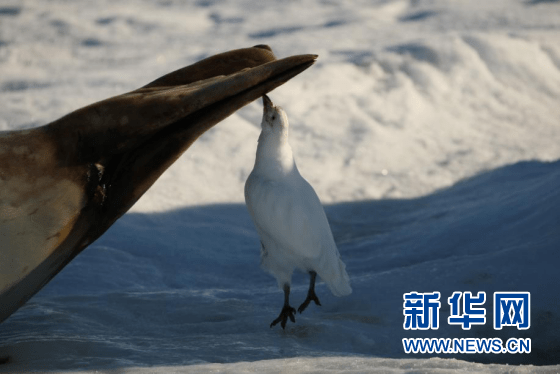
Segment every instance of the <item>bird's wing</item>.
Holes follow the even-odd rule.
[[[260,234],[264,233],[269,238],[286,250],[291,250],[296,254],[312,260],[320,257],[325,249],[335,246],[331,231],[323,208],[314,190],[305,180],[295,185],[255,179],[247,183],[246,194],[247,205]]]

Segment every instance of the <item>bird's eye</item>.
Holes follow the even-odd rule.
[[[276,116],[274,114],[272,117],[272,120],[275,120]]]

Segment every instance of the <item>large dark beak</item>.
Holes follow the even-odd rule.
[[[284,83],[313,64],[317,55],[299,55],[277,60],[268,46],[257,46],[216,55],[162,77],[137,90],[96,103],[71,113],[48,125],[30,130],[0,133],[0,188],[0,208],[0,322],[8,317],[40,289],[80,252],[99,237],[141,197],[165,170],[204,132],[242,107]]]

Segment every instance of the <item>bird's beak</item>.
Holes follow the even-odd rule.
[[[264,110],[267,111],[269,109],[273,108],[274,105],[273,104],[269,97],[266,95],[264,95],[262,96],[263,100]]]

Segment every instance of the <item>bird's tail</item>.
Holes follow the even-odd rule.
[[[352,294],[352,289],[350,285],[350,280],[348,275],[346,271],[346,266],[339,257],[338,260],[326,269],[328,271],[319,273],[319,275],[327,284],[333,295],[340,297],[341,296],[346,296]]]

